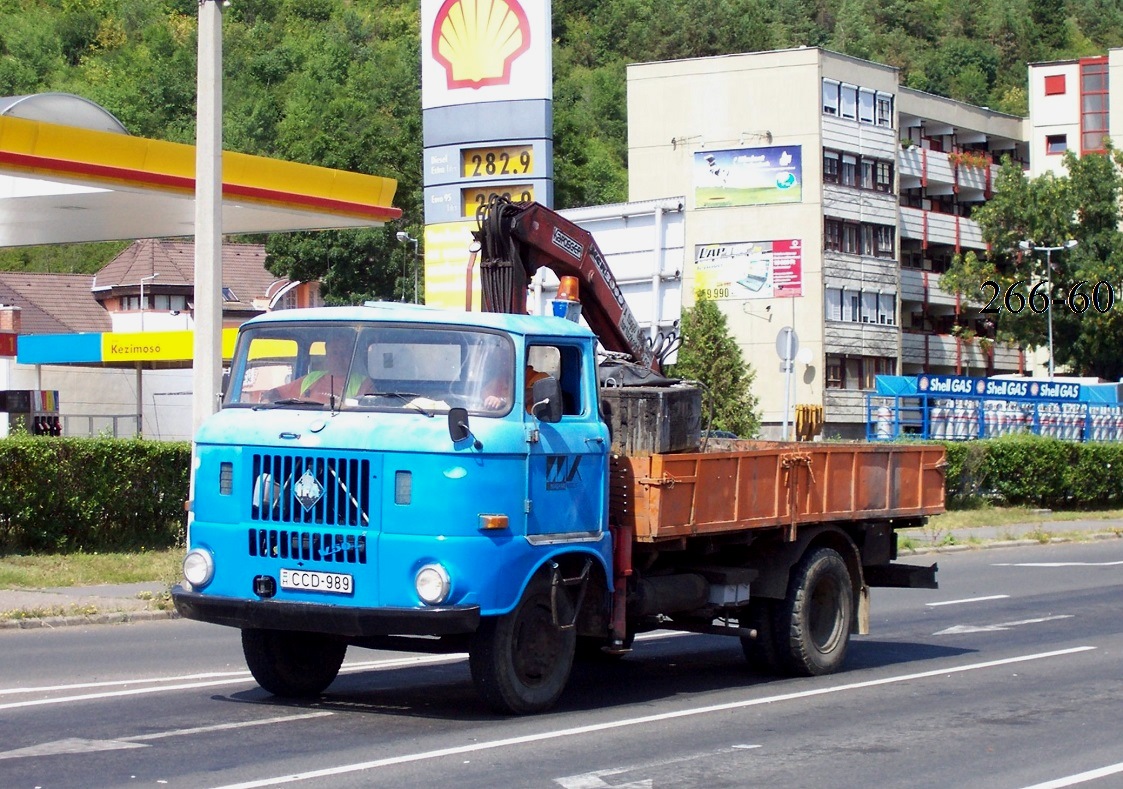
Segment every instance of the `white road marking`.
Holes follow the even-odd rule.
[[[961,604],[1010,598],[1008,594],[993,595],[955,600],[925,603],[929,607],[936,607]]]
[[[879,679],[688,709],[496,740],[480,742],[430,751],[394,756],[375,760],[227,785],[217,789],[252,789],[365,771],[401,764],[413,763],[513,746],[531,744],[586,734],[645,725],[653,723],[769,704],[936,677],[944,677],[965,672],[1071,655],[1096,650],[1095,646],[1081,646],[1067,649],[1008,658]]]
[[[1060,789],[1093,780],[1123,772],[1123,762],[1078,774],[1061,778],[1027,787],[1024,789]]]
[[[994,632],[1007,630],[1014,627],[1030,624],[1034,624],[1071,618],[1075,615],[1055,615],[1046,617],[987,625],[958,625],[936,632],[934,636],[984,632]]]
[[[0,760],[27,757],[37,757],[64,754],[87,753],[114,750],[149,747],[144,742],[171,737],[283,723],[332,715],[331,711],[318,711],[309,713],[242,722],[219,724],[159,732],[107,740],[93,740],[78,738],[70,738],[0,753]]]
[[[1123,565],[1123,561],[1111,561],[1109,562],[1049,562],[1015,563],[996,563],[991,566],[1016,567],[1054,568],[1077,567],[1107,567]]]
[[[620,784],[609,784],[604,778],[631,772],[675,765],[702,759],[711,759],[716,755],[742,750],[760,748],[760,745],[735,745],[730,748],[713,751],[702,751],[683,756],[650,762],[646,762],[641,765],[628,766],[594,771],[577,775],[555,778],[554,782],[566,789],[641,789],[653,786],[653,779],[646,779]]]
[[[140,680],[126,680],[110,682],[24,688],[0,689],[0,696],[38,692],[75,690],[96,687],[117,687],[156,682],[169,682],[178,683],[146,687],[14,702],[0,703],[0,711],[28,707],[140,695],[172,691],[213,687],[253,682],[249,671],[226,674],[208,674]],[[455,662],[466,659],[466,653],[456,653],[449,655],[425,656],[346,664],[340,669],[340,674],[371,670],[384,670],[405,667]],[[184,681],[195,677],[230,677],[221,679],[206,679],[198,682]]]

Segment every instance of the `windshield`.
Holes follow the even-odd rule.
[[[319,409],[405,411],[434,415],[458,406],[481,415],[500,415],[510,410],[514,385],[514,346],[504,334],[447,327],[324,323],[273,324],[243,329],[232,364],[231,383],[223,405],[286,408],[302,407]]]

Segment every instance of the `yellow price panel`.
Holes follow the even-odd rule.
[[[532,146],[528,145],[507,146],[463,149],[461,153],[461,177],[466,178],[489,178],[532,174],[534,166]]]
[[[466,188],[462,190],[462,198],[463,216],[473,218],[477,217],[477,211],[487,204],[492,197],[504,197],[514,202],[530,202],[534,200],[534,189],[532,184],[505,184],[476,188]]]

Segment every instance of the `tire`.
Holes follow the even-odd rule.
[[[776,601],[768,599],[754,599],[747,607],[745,614],[739,621],[742,626],[757,630],[757,638],[740,637],[742,651],[751,669],[759,673],[774,675],[781,672],[781,667],[776,640]]]
[[[346,654],[347,644],[323,634],[270,630],[246,629],[242,631],[243,651],[247,665],[254,678],[263,689],[277,696],[292,698],[315,698],[329,686],[336,677]]]
[[[527,714],[547,710],[556,702],[566,685],[574,660],[576,640],[576,628],[561,629],[552,623],[549,574],[539,572],[531,581],[518,605],[509,614],[484,619],[474,635],[469,650],[469,663],[472,679],[481,697],[496,712],[511,714]]]
[[[782,669],[792,676],[814,676],[832,673],[840,668],[846,657],[854,605],[853,589],[848,568],[840,554],[830,548],[818,548],[808,552],[793,569],[786,599],[778,602],[779,608],[775,621],[778,658]]]

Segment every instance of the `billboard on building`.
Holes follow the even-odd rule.
[[[712,300],[736,299],[741,300],[802,296],[802,242],[798,239],[695,245],[695,291]]]
[[[423,0],[421,5],[422,55],[422,109],[487,102],[549,99],[552,95],[552,69],[550,29],[550,4],[541,0]]]
[[[693,181],[696,208],[727,207],[802,202],[802,165],[801,146],[775,146],[726,150],[697,151],[694,155]]]

